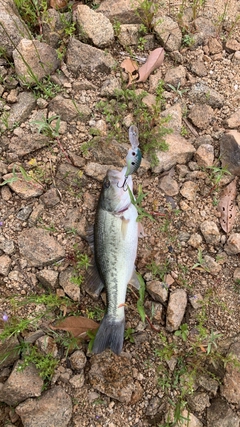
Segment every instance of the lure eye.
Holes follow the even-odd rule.
[[[134,152],[132,152],[132,155],[135,156],[137,154]]]
[[[107,178],[107,180],[105,180],[104,185],[105,188],[109,188],[110,186],[110,182]]]

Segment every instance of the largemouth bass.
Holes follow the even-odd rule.
[[[87,290],[91,294],[99,295],[103,287],[106,286],[107,296],[107,311],[100,325],[95,338],[92,351],[99,354],[107,348],[110,348],[114,353],[119,354],[122,349],[124,337],[125,321],[125,312],[124,308],[126,295],[127,285],[132,280],[137,287],[137,279],[135,271],[135,261],[137,252],[138,236],[137,210],[131,201],[127,188],[123,186],[127,167],[121,171],[109,170],[104,180],[98,204],[94,229],[94,258],[96,266],[95,271],[88,280]],[[132,192],[132,179],[130,175],[126,181]]]

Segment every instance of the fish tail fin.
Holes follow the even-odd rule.
[[[103,352],[105,349],[110,348],[114,353],[118,355],[121,351],[123,346],[124,337],[125,321],[125,317],[120,321],[115,320],[110,316],[106,314],[103,319],[100,325],[95,338],[93,346],[92,352],[96,354]]]

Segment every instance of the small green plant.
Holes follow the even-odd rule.
[[[55,115],[47,118],[43,116],[41,120],[37,120],[32,122],[30,122],[38,127],[38,133],[41,133],[53,139],[58,137],[59,135],[60,121],[60,116]],[[55,120],[55,125],[53,125],[53,123]]]
[[[142,203],[143,199],[148,195],[142,192],[142,187],[139,183],[138,190],[138,194],[136,198],[134,196],[129,186],[127,186],[128,191],[130,196],[131,202],[136,208],[138,212],[138,214],[137,221],[141,221],[142,218],[146,217],[154,221],[154,218],[150,214],[146,212],[144,208],[142,208]]]
[[[181,98],[182,98],[183,93],[187,92],[187,89],[181,89],[181,84],[180,81],[177,85],[177,87],[174,86],[170,84],[167,84],[167,85],[174,93]]]
[[[83,283],[84,278],[83,273],[84,269],[86,271],[91,264],[89,258],[86,254],[82,254],[79,250],[77,246],[78,245],[74,245],[74,250],[75,250],[73,258],[74,269],[74,273],[72,277],[71,278],[71,282],[79,286]]]
[[[167,259],[164,264],[159,265],[154,261],[152,261],[150,265],[149,263],[146,267],[152,274],[154,278],[158,278],[162,281],[164,281],[165,274],[166,275],[169,271],[170,266],[169,265],[169,260]]]
[[[125,340],[129,340],[132,343],[136,342],[134,340],[134,339],[133,335],[135,331],[135,330],[131,328],[127,328],[125,331],[124,336]]]
[[[189,47],[193,45],[194,41],[193,37],[191,36],[193,35],[188,34],[184,34],[182,38],[182,45],[185,46]]]
[[[227,168],[227,167],[209,166],[208,168],[211,172],[210,179],[213,183],[215,188],[217,189],[221,180],[224,176],[228,174],[231,175],[231,174]]]
[[[120,35],[121,29],[121,22],[120,22],[116,20],[115,20],[113,24],[113,28],[115,36],[118,37]]]
[[[189,135],[188,129],[184,126],[183,125],[180,132],[181,136],[185,137],[185,136]]]
[[[189,334],[188,325],[185,323],[180,326],[179,331],[178,329],[175,333],[175,336],[181,337],[184,342],[187,341],[188,336]]]
[[[158,10],[159,6],[158,1],[150,0],[138,0],[138,6],[135,11],[136,15],[141,19],[142,23],[147,30],[150,34],[153,30],[153,20],[154,16]]]
[[[46,16],[46,13],[48,8],[48,4],[47,0],[40,0],[42,1],[34,0],[14,0],[14,2],[23,20],[27,25],[30,31],[36,32],[37,30],[40,34],[42,31],[42,22],[43,16]]]
[[[143,51],[145,50],[145,45],[147,42],[147,40],[143,37],[139,37],[138,40],[138,50]]]
[[[199,247],[197,258],[198,262],[191,267],[192,271],[194,269],[199,269],[205,271],[209,271],[205,264],[205,262],[203,258],[202,250]]]
[[[140,284],[139,293],[139,298],[137,302],[137,309],[139,314],[142,321],[143,322],[145,322],[145,316],[146,318],[144,306],[145,290],[145,283],[141,275],[139,274],[137,274],[138,279]]]
[[[54,373],[55,369],[58,364],[58,360],[50,353],[44,354],[40,352],[36,346],[32,346],[28,344],[24,344],[22,347],[22,356],[23,360],[18,367],[18,371],[23,370],[30,364],[34,364],[39,372],[40,377],[43,378],[44,382],[48,383],[51,379]]]

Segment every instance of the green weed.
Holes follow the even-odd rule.
[[[37,126],[38,128],[38,133],[41,133],[49,137],[54,139],[58,137],[59,136],[60,120],[60,116],[56,115],[47,118],[43,116],[41,120],[32,121],[31,123]],[[56,120],[55,124],[52,123]]]
[[[30,364],[34,364],[39,372],[40,377],[43,378],[44,382],[48,383],[51,379],[54,373],[55,369],[58,364],[58,360],[50,353],[46,354],[41,353],[39,349],[35,346],[30,345],[26,343],[22,345],[22,355],[23,361],[21,361],[18,367],[18,371],[23,370]]]
[[[133,335],[135,331],[135,330],[131,328],[127,328],[124,333],[124,336],[125,340],[129,340],[129,342],[133,343],[135,342],[134,339]]]
[[[153,260],[150,265],[149,263],[146,267],[152,274],[154,278],[157,278],[163,281],[165,276],[169,271],[170,266],[169,265],[169,261],[170,260],[166,259],[165,263],[160,265],[156,264],[155,260],[154,262]]]
[[[131,190],[128,185],[127,187],[131,201],[131,202],[136,208],[138,212],[137,222],[141,221],[142,218],[146,217],[154,221],[154,218],[150,214],[146,212],[144,208],[142,208],[142,203],[143,199],[148,195],[142,192],[142,187],[139,183],[138,189],[138,193],[137,197],[134,196]]]

